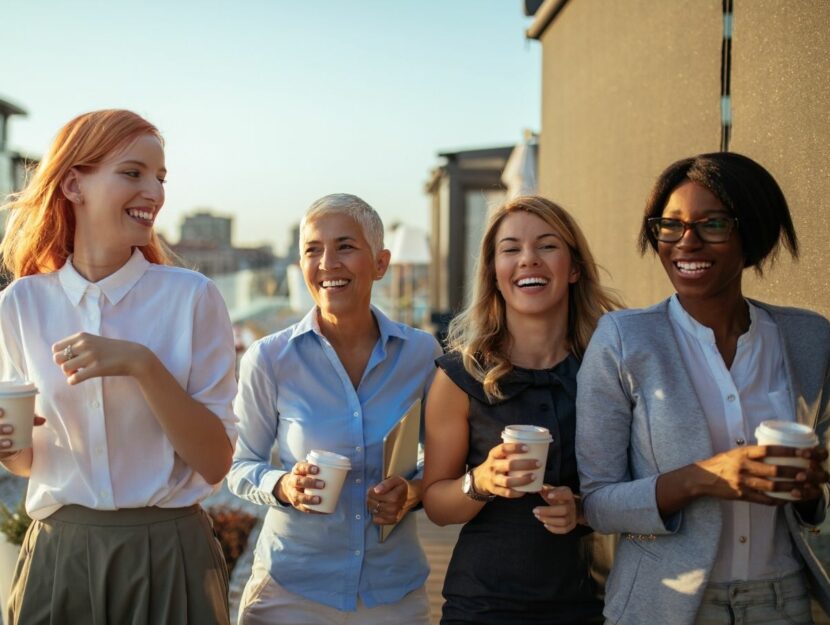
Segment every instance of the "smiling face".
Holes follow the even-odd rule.
[[[674,243],[658,242],[658,254],[666,272],[682,302],[724,297],[741,297],[741,278],[744,267],[744,261],[740,237],[734,229],[728,241],[721,243],[706,243],[699,238],[693,229],[687,229],[681,239]],[[697,183],[687,182],[677,187],[669,197],[661,216],[691,222],[716,217],[731,217],[730,213],[719,199],[710,191]]]
[[[533,214],[523,211],[508,214],[500,224],[495,237],[495,273],[497,286],[505,302],[507,315],[548,315],[558,310],[567,317],[569,290],[569,285],[578,281],[579,273],[573,264],[570,251],[556,230],[544,220]]]
[[[163,147],[157,137],[148,134],[142,136],[122,149],[112,154],[92,169],[74,168],[67,177],[63,186],[65,194],[73,203],[76,221],[76,238],[91,239],[108,246],[121,247],[130,254],[132,247],[146,245],[150,242],[153,223],[164,202],[165,196],[163,185],[166,173]]]
[[[360,225],[350,216],[340,213],[328,213],[306,222],[301,233],[301,267],[306,285],[314,300],[324,317],[360,314],[369,310],[373,282],[383,277],[389,264],[389,251],[383,250],[374,256]]]

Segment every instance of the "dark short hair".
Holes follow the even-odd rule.
[[[745,268],[752,267],[760,274],[765,263],[773,261],[782,242],[793,258],[798,258],[798,241],[784,194],[771,174],[757,162],[740,154],[728,152],[718,152],[700,155],[675,162],[662,172],[655,183],[646,204],[639,239],[640,252],[644,254],[647,249],[657,250],[657,241],[647,224],[649,218],[661,216],[671,194],[684,183],[690,181],[700,185],[714,194],[732,215],[738,219],[738,232],[741,239]]]

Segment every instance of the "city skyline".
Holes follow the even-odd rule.
[[[438,152],[519,143],[525,128],[539,130],[541,57],[538,45],[523,38],[528,23],[519,1],[477,0],[401,2],[366,0],[343,3],[328,1],[305,5],[280,1],[250,0],[240,5],[183,0],[169,5],[153,0],[137,7],[85,0],[69,5],[52,0],[36,4],[13,0],[3,6],[4,23],[16,25],[0,41],[0,52],[9,60],[0,85],[0,96],[26,108],[28,116],[11,119],[9,148],[40,156],[62,124],[81,112],[108,107],[127,107],[149,118],[165,135],[169,178],[166,203],[156,224],[161,233],[176,241],[183,215],[206,209],[234,217],[234,241],[242,245],[270,243],[284,253],[290,228],[314,199],[332,192],[352,192],[372,203],[387,223],[402,222],[428,229],[429,200],[423,190],[431,168],[439,163]]]

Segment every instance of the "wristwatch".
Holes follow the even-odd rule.
[[[492,501],[496,495],[482,494],[477,491],[476,492],[473,472],[472,468],[464,474],[462,482],[462,492],[468,497],[476,501],[483,502]]]

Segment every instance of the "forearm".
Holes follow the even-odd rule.
[[[28,448],[4,458],[0,458],[0,463],[12,474],[23,477],[30,477],[33,457],[33,448]]]
[[[428,486],[423,495],[423,506],[429,518],[435,523],[440,526],[466,523],[475,517],[487,503],[476,501],[465,495],[462,490],[462,478],[439,480]]]
[[[148,350],[148,354],[137,367],[134,375],[149,406],[175,450],[185,463],[199,473],[209,484],[216,484],[222,480],[230,468],[233,449],[220,418],[189,395],[155,355]]]
[[[658,476],[655,489],[657,504],[660,515],[664,521],[681,510],[706,493],[706,472],[696,465],[692,464]]]

